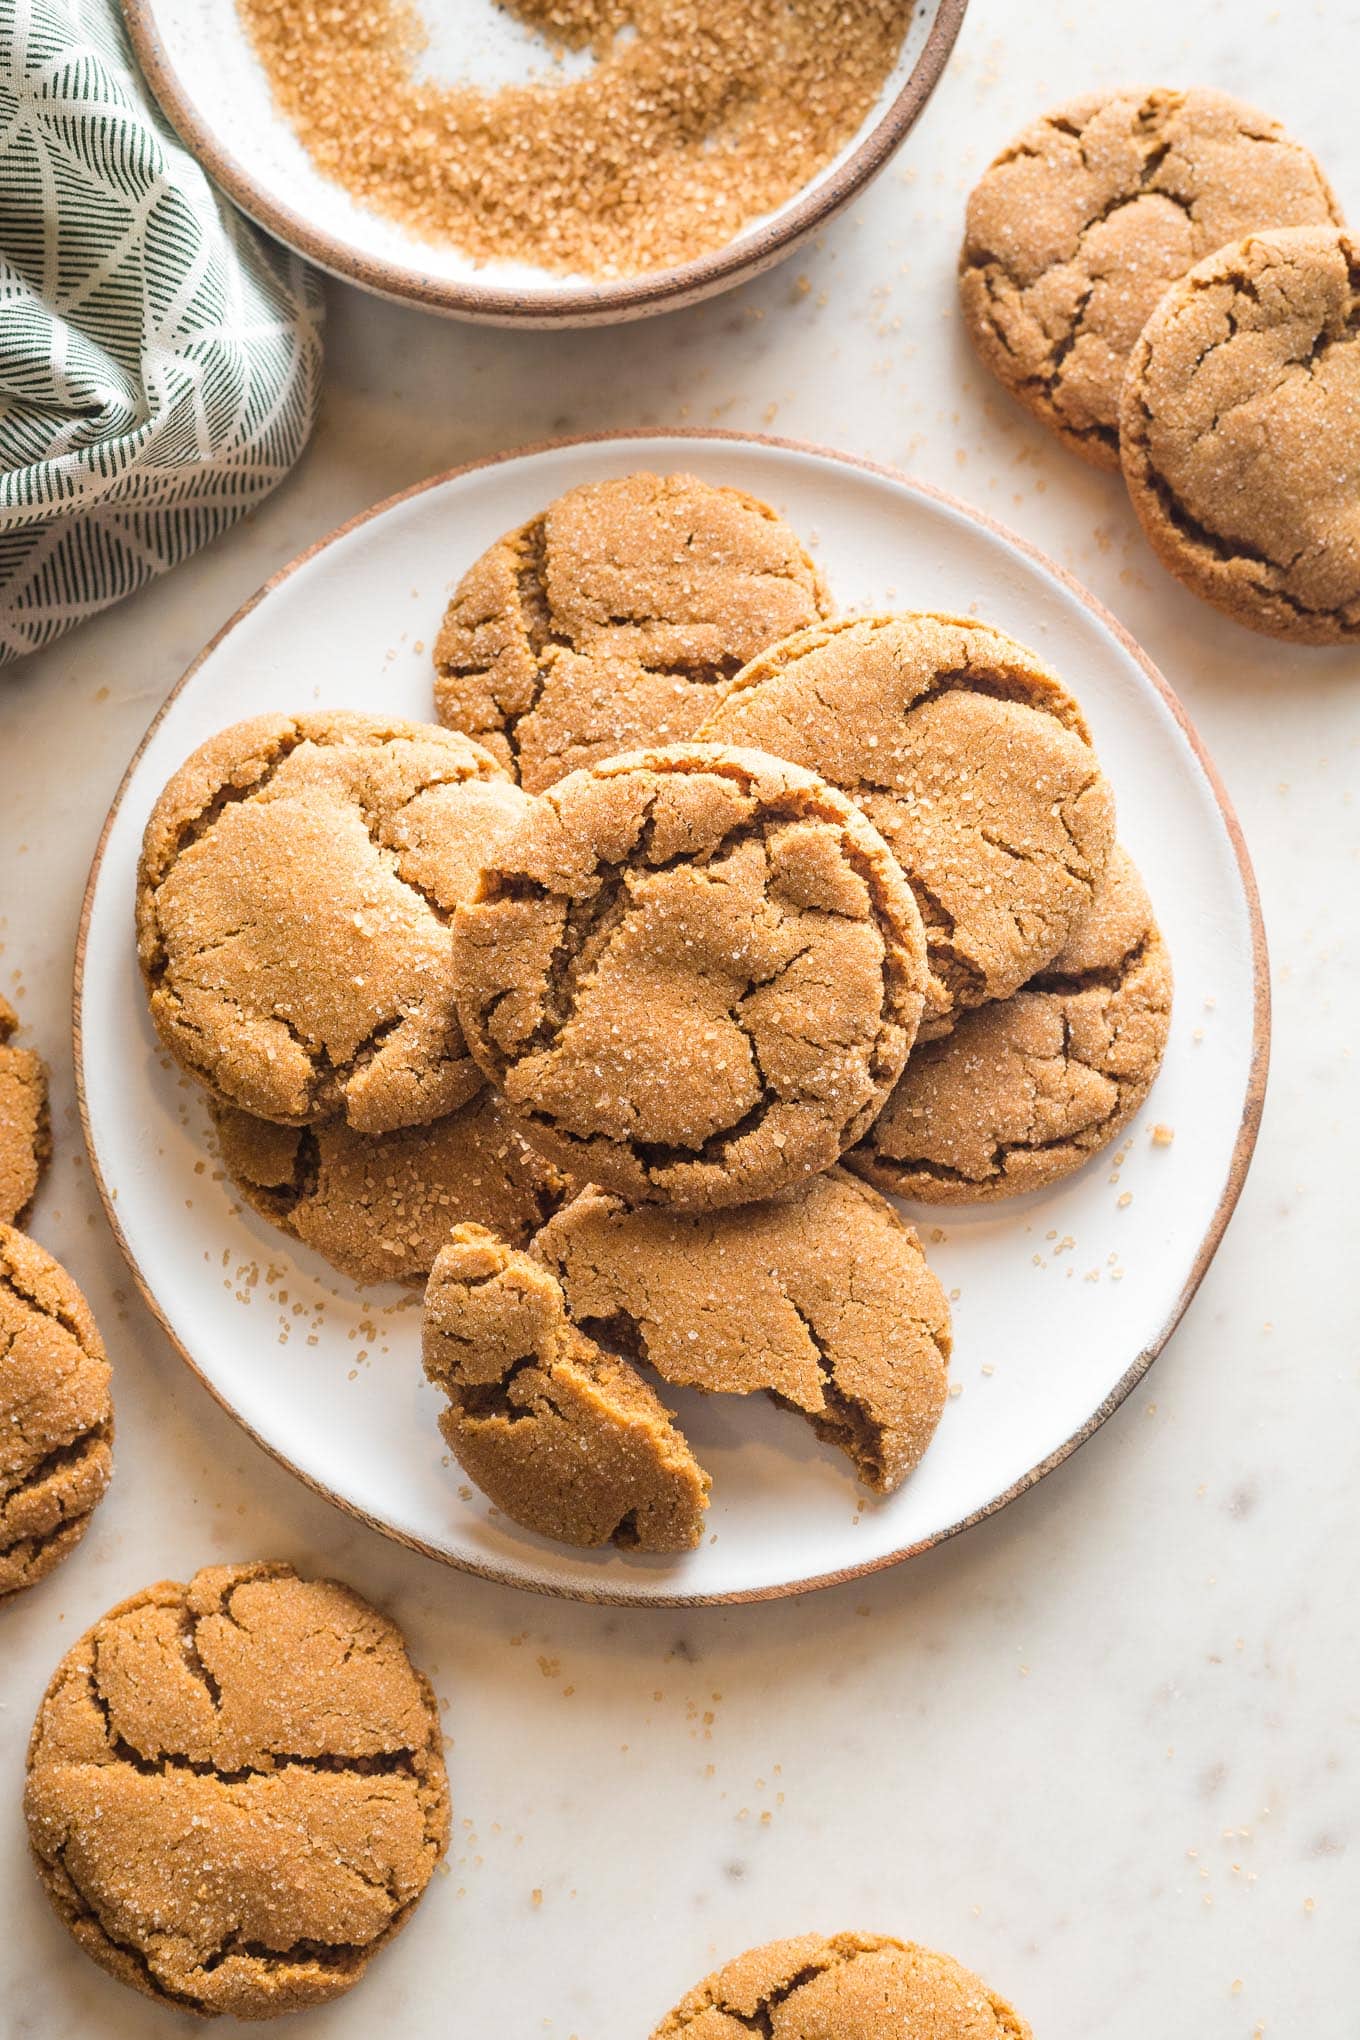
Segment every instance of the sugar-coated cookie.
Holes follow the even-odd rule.
[[[138,949],[153,1018],[164,1043],[181,1064],[227,1102],[279,1123],[306,1124],[341,1114],[357,1131],[376,1133],[437,1118],[471,1097],[482,1081],[466,1050],[450,1000],[448,916],[525,799],[489,754],[463,736],[432,726],[337,710],[294,716],[263,716],[222,731],[192,755],[166,786],[145,829],[137,896]]]
[[[760,654],[730,685],[700,732],[705,740],[757,746],[818,773],[849,796],[879,831],[908,877],[925,921],[931,970],[922,1038],[945,1031],[960,1009],[1007,996],[1057,953],[1089,901],[1113,841],[1114,805],[1077,702],[1034,654],[1002,632],[973,619],[919,612],[854,618],[803,633]]]
[[[533,792],[573,769],[618,752],[686,740],[705,713],[713,683],[732,674],[764,645],[829,613],[818,571],[789,526],[767,505],[742,492],[679,473],[662,477],[644,472],[574,488],[488,550],[464,575],[451,601],[435,649],[437,711],[442,722],[484,743]]]
[[[565,1192],[564,1179],[517,1133],[497,1095],[485,1085],[471,1101],[436,1121],[382,1135],[362,1135],[337,1118],[306,1128],[280,1126],[215,1102],[211,1105],[223,1166],[246,1203],[287,1233],[319,1252],[356,1283],[423,1282],[454,1225],[467,1220],[493,1228],[513,1245],[525,1246]]]
[[[300,1578],[284,1563],[206,1567],[188,1582],[155,1585],[114,1607],[66,1654],[46,1691],[30,1743],[25,1808],[32,1851],[49,1899],[80,1947],[111,1974],[162,2003],[196,2012],[259,2019],[325,2002],[347,1991],[414,1909],[448,1843],[449,1800],[437,1703],[394,1625],[343,1584]]]
[[[918,1026],[926,980],[925,933],[911,890],[882,838],[846,796],[797,766],[756,752],[702,745],[627,754],[575,772],[534,801],[483,871],[475,894],[456,913],[454,965],[460,1016],[470,1048],[533,1142],[574,1178],[593,1180],[629,1199],[696,1207],[737,1203],[778,1192],[829,1166],[868,1126],[901,1071]]]
[[[1026,128],[989,167],[970,197],[959,279],[966,324],[981,357],[1006,388],[1080,455],[1107,468],[1119,466],[1119,409],[1122,378],[1139,334],[1165,290],[1203,258],[1253,229],[1340,223],[1336,200],[1314,158],[1275,121],[1219,91],[1159,89],[1092,95],[1063,105]]]
[[[654,2031],[651,2040],[743,2040],[754,2031],[776,2040],[916,2040],[1032,2040],[1031,2028],[1009,2004],[949,1956],[882,1936],[848,1933],[827,1937],[810,1934],[768,1944],[737,1957],[691,1991]]]
[[[424,1361],[427,1376],[449,1398],[439,1426],[462,1468],[507,1516],[540,1534],[580,1547],[614,1543],[624,1548],[658,1552],[684,1551],[699,1542],[709,1483],[660,1400],[629,1363],[601,1349],[572,1325],[559,1285],[546,1267],[479,1226],[459,1226],[435,1262],[425,1296]]]
[[[785,1198],[712,1212],[679,1213],[652,1206],[631,1208],[615,1197],[588,1187],[560,1209],[534,1241],[533,1254],[553,1270],[577,1327],[651,1366],[667,1383],[719,1393],[767,1392],[849,1456],[861,1478],[880,1494],[893,1491],[921,1459],[944,1410],[951,1339],[949,1306],[914,1233],[879,1195],[835,1168]]]
[[[846,1161],[882,1190],[930,1203],[965,1203],[1000,1198],[1055,1183],[1115,1139],[1143,1103],[1160,1068],[1170,1029],[1172,966],[1141,879],[1128,856],[1117,847],[1090,907],[1059,957],[1012,998],[966,1013],[950,1035],[918,1049],[882,1113]]]
[[[1360,643],[1360,244],[1342,230],[1323,227],[1256,233],[1210,256],[1167,293],[1133,349],[1120,410],[1123,471],[1134,507],[1157,556],[1183,584],[1245,625],[1273,636],[1308,644]]]

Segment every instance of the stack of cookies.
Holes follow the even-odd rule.
[[[966,322],[984,362],[1017,398],[1084,459],[1122,471],[1139,520],[1161,561],[1189,588],[1251,628],[1306,644],[1352,643],[1360,639],[1360,247],[1345,229],[1334,195],[1315,159],[1274,121],[1220,92],[1158,90],[1093,96],[1061,106],[1026,129],[992,164],[970,198],[959,276]]]
[[[698,1542],[710,1483],[654,1383],[742,1396],[762,1390],[843,1453],[874,1492],[896,1489],[928,1448],[948,1392],[949,1307],[916,1237],[881,1192],[937,1203],[995,1198],[1055,1181],[1115,1137],[1148,1093],[1167,1039],[1171,970],[1139,875],[1115,842],[1114,802],[1079,706],[1058,677],[1006,634],[970,619],[923,613],[832,619],[829,592],[796,534],[765,504],[685,476],[634,475],[573,490],[482,555],[457,586],[435,648],[437,727],[349,711],[255,719],[196,751],[166,788],[145,832],[137,933],[152,1014],[165,1045],[209,1090],[224,1164],[249,1204],[354,1277],[425,1282],[425,1369],[447,1401],[440,1425],[461,1466],[514,1521],[564,1541],[677,1552]]]

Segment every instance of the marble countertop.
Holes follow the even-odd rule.
[[[342,1576],[394,1612],[445,1706],[456,1819],[450,1858],[404,1936],[351,1998],[308,2017],[308,2034],[636,2040],[713,1962],[774,1935],[851,1926],[893,1931],[950,1950],[1015,1998],[1042,2039],[1353,2040],[1360,1982],[1355,1505],[1359,1417],[1354,1168],[1360,655],[1288,649],[1222,621],[1168,581],[1143,546],[1118,478],[1077,465],[994,390],[971,358],[956,315],[951,274],[967,186],[1014,129],[1052,101],[1102,83],[1212,82],[1269,107],[1316,148],[1351,216],[1360,218],[1360,133],[1335,67],[1360,41],[1356,4],[1072,4],[1049,10],[973,0],[950,72],[900,156],[852,213],[759,283],[688,312],[609,332],[521,336],[443,323],[331,286],[327,388],[315,441],[296,474],[248,523],[156,586],[0,679],[0,984],[53,1066],[57,1156],[32,1226],[87,1290],[117,1368],[117,1477],[79,1554],[0,1618],[0,2035],[9,2040],[171,2033],[176,2025],[75,1957],[25,1864],[19,1805],[26,1733],[55,1659],[108,1604],[153,1579],[233,1558],[271,1554]],[[1139,1391],[1074,1459],[996,1519],[896,1571],[799,1601],[732,1609],[641,1613],[562,1604],[489,1586],[398,1549],[311,1495],[252,1444],[199,1387],[142,1307],[100,1212],[76,1124],[69,1043],[71,955],[84,878],[108,802],[143,728],[198,647],[267,575],[343,518],[434,470],[555,434],[681,423],[776,431],[896,463],[977,503],[1047,550],[1113,608],[1179,690],[1225,776],[1257,865],[1272,953],[1275,1057],[1258,1156],[1225,1243],[1183,1325]]]

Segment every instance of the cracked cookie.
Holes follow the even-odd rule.
[[[965,1203],[1014,1195],[1059,1181],[1111,1142],[1144,1102],[1160,1067],[1170,1029],[1172,967],[1140,877],[1126,853],[1116,848],[1095,899],[1059,957],[1013,998],[964,1015],[951,1034],[918,1050],[880,1117],[846,1161],[882,1190],[929,1203]]]
[[[526,1245],[566,1192],[565,1181],[517,1134],[496,1094],[485,1086],[467,1105],[426,1125],[378,1135],[361,1135],[337,1118],[309,1128],[282,1127],[214,1101],[211,1106],[223,1166],[245,1203],[281,1229],[318,1252],[356,1283],[423,1282],[454,1225],[465,1220],[487,1225],[516,1245]]]
[[[1302,229],[1254,234],[1211,255],[1165,295],[1134,350],[1122,396],[1121,443],[1125,481],[1143,529],[1162,562],[1186,586],[1244,625],[1277,637],[1313,644],[1360,642],[1360,244],[1341,230]]]
[[[919,2040],[1033,2040],[1028,2022],[977,1977],[948,1956],[882,1936],[849,1933],[826,1937],[810,1934],[772,1943],[741,1955],[699,1984],[655,2029],[650,2040],[740,2040],[754,2032],[775,2040],[887,2040],[888,2034]]]
[[[1092,96],[1071,102],[1035,121],[994,161],[970,196],[959,283],[966,323],[982,360],[1013,395],[1078,454],[1104,467],[1118,468],[1120,389],[1129,355],[1165,290],[1211,252],[1257,228],[1340,223],[1336,201],[1315,159],[1274,121],[1221,92],[1158,90]]]
[[[630,1199],[695,1207],[737,1203],[775,1193],[830,1165],[869,1125],[902,1070],[920,1018],[926,974],[924,933],[912,894],[888,847],[850,801],[809,772],[754,751],[691,745],[623,756],[574,773],[537,798],[489,863],[454,921],[458,1008],[470,1048],[534,1143],[577,1180],[592,1180]]]
[[[449,1398],[439,1428],[463,1469],[505,1515],[540,1534],[577,1546],[615,1545],[655,1553],[692,1549],[700,1537],[709,1483],[658,1397],[625,1360],[602,1351],[571,1324],[559,1284],[544,1266],[479,1226],[459,1226],[435,1262],[426,1292],[423,1353],[426,1376]]]
[[[30,1743],[25,1808],[31,1847],[48,1897],[80,1947],[112,1975],[163,2003],[201,2013],[262,2019],[336,1998],[359,1980],[374,1953],[404,1924],[448,1845],[449,1803],[436,1700],[394,1625],[342,1584],[300,1579],[287,1564],[206,1567],[186,1585],[165,1581],[115,1606],[63,1658],[45,1694]]]
[[[44,1578],[79,1541],[110,1479],[113,1425],[109,1388],[110,1370],[102,1341],[83,1295],[65,1271],[28,1237],[7,1226],[0,1226],[0,1599]]]
[[[451,601],[435,648],[437,713],[441,722],[480,740],[535,793],[577,767],[620,752],[686,740],[706,712],[713,683],[734,673],[763,646],[830,613],[818,571],[787,524],[769,506],[735,489],[713,486],[686,475],[637,474],[571,489],[539,516],[495,544],[465,574]]]
[[[226,729],[195,752],[169,782],[146,825],[137,892],[138,949],[153,1018],[163,1043],[186,1069],[230,1104],[279,1123],[307,1124],[340,1114],[359,1132],[378,1133],[436,1118],[469,1099],[481,1084],[453,1013],[449,977],[452,909],[471,888],[482,857],[514,821],[525,800],[488,753],[462,736],[434,727],[340,710],[295,716],[263,716]]]
[[[921,1459],[944,1410],[951,1339],[949,1306],[914,1233],[882,1198],[836,1168],[788,1198],[711,1213],[685,1214],[629,1206],[591,1187],[560,1209],[534,1241],[532,1252],[554,1272],[575,1325],[587,1336],[646,1363],[671,1384],[730,1395],[767,1391],[777,1403],[806,1417],[819,1436],[845,1452],[866,1484],[881,1494],[893,1491]]]
[[[1114,805],[1078,705],[1035,655],[1000,631],[967,618],[911,613],[851,619],[802,633],[756,658],[731,684],[700,732],[703,739],[759,747],[814,771],[849,795],[887,843],[911,884],[925,921],[930,968],[922,1040],[945,1031],[959,1009],[1010,995],[1060,949],[1090,898],[1114,839]]]
[[[12,1036],[19,1026],[18,1015],[0,995],[0,1224],[22,1223],[31,1206],[43,1167],[50,1158],[52,1148],[45,1065],[35,1051],[13,1045]]]

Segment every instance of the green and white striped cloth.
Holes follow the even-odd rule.
[[[314,417],[321,367],[319,285],[305,264],[256,233],[219,197],[154,105],[131,57],[116,0],[0,0],[0,664],[21,656],[145,583],[215,536],[280,481],[300,454]]]

